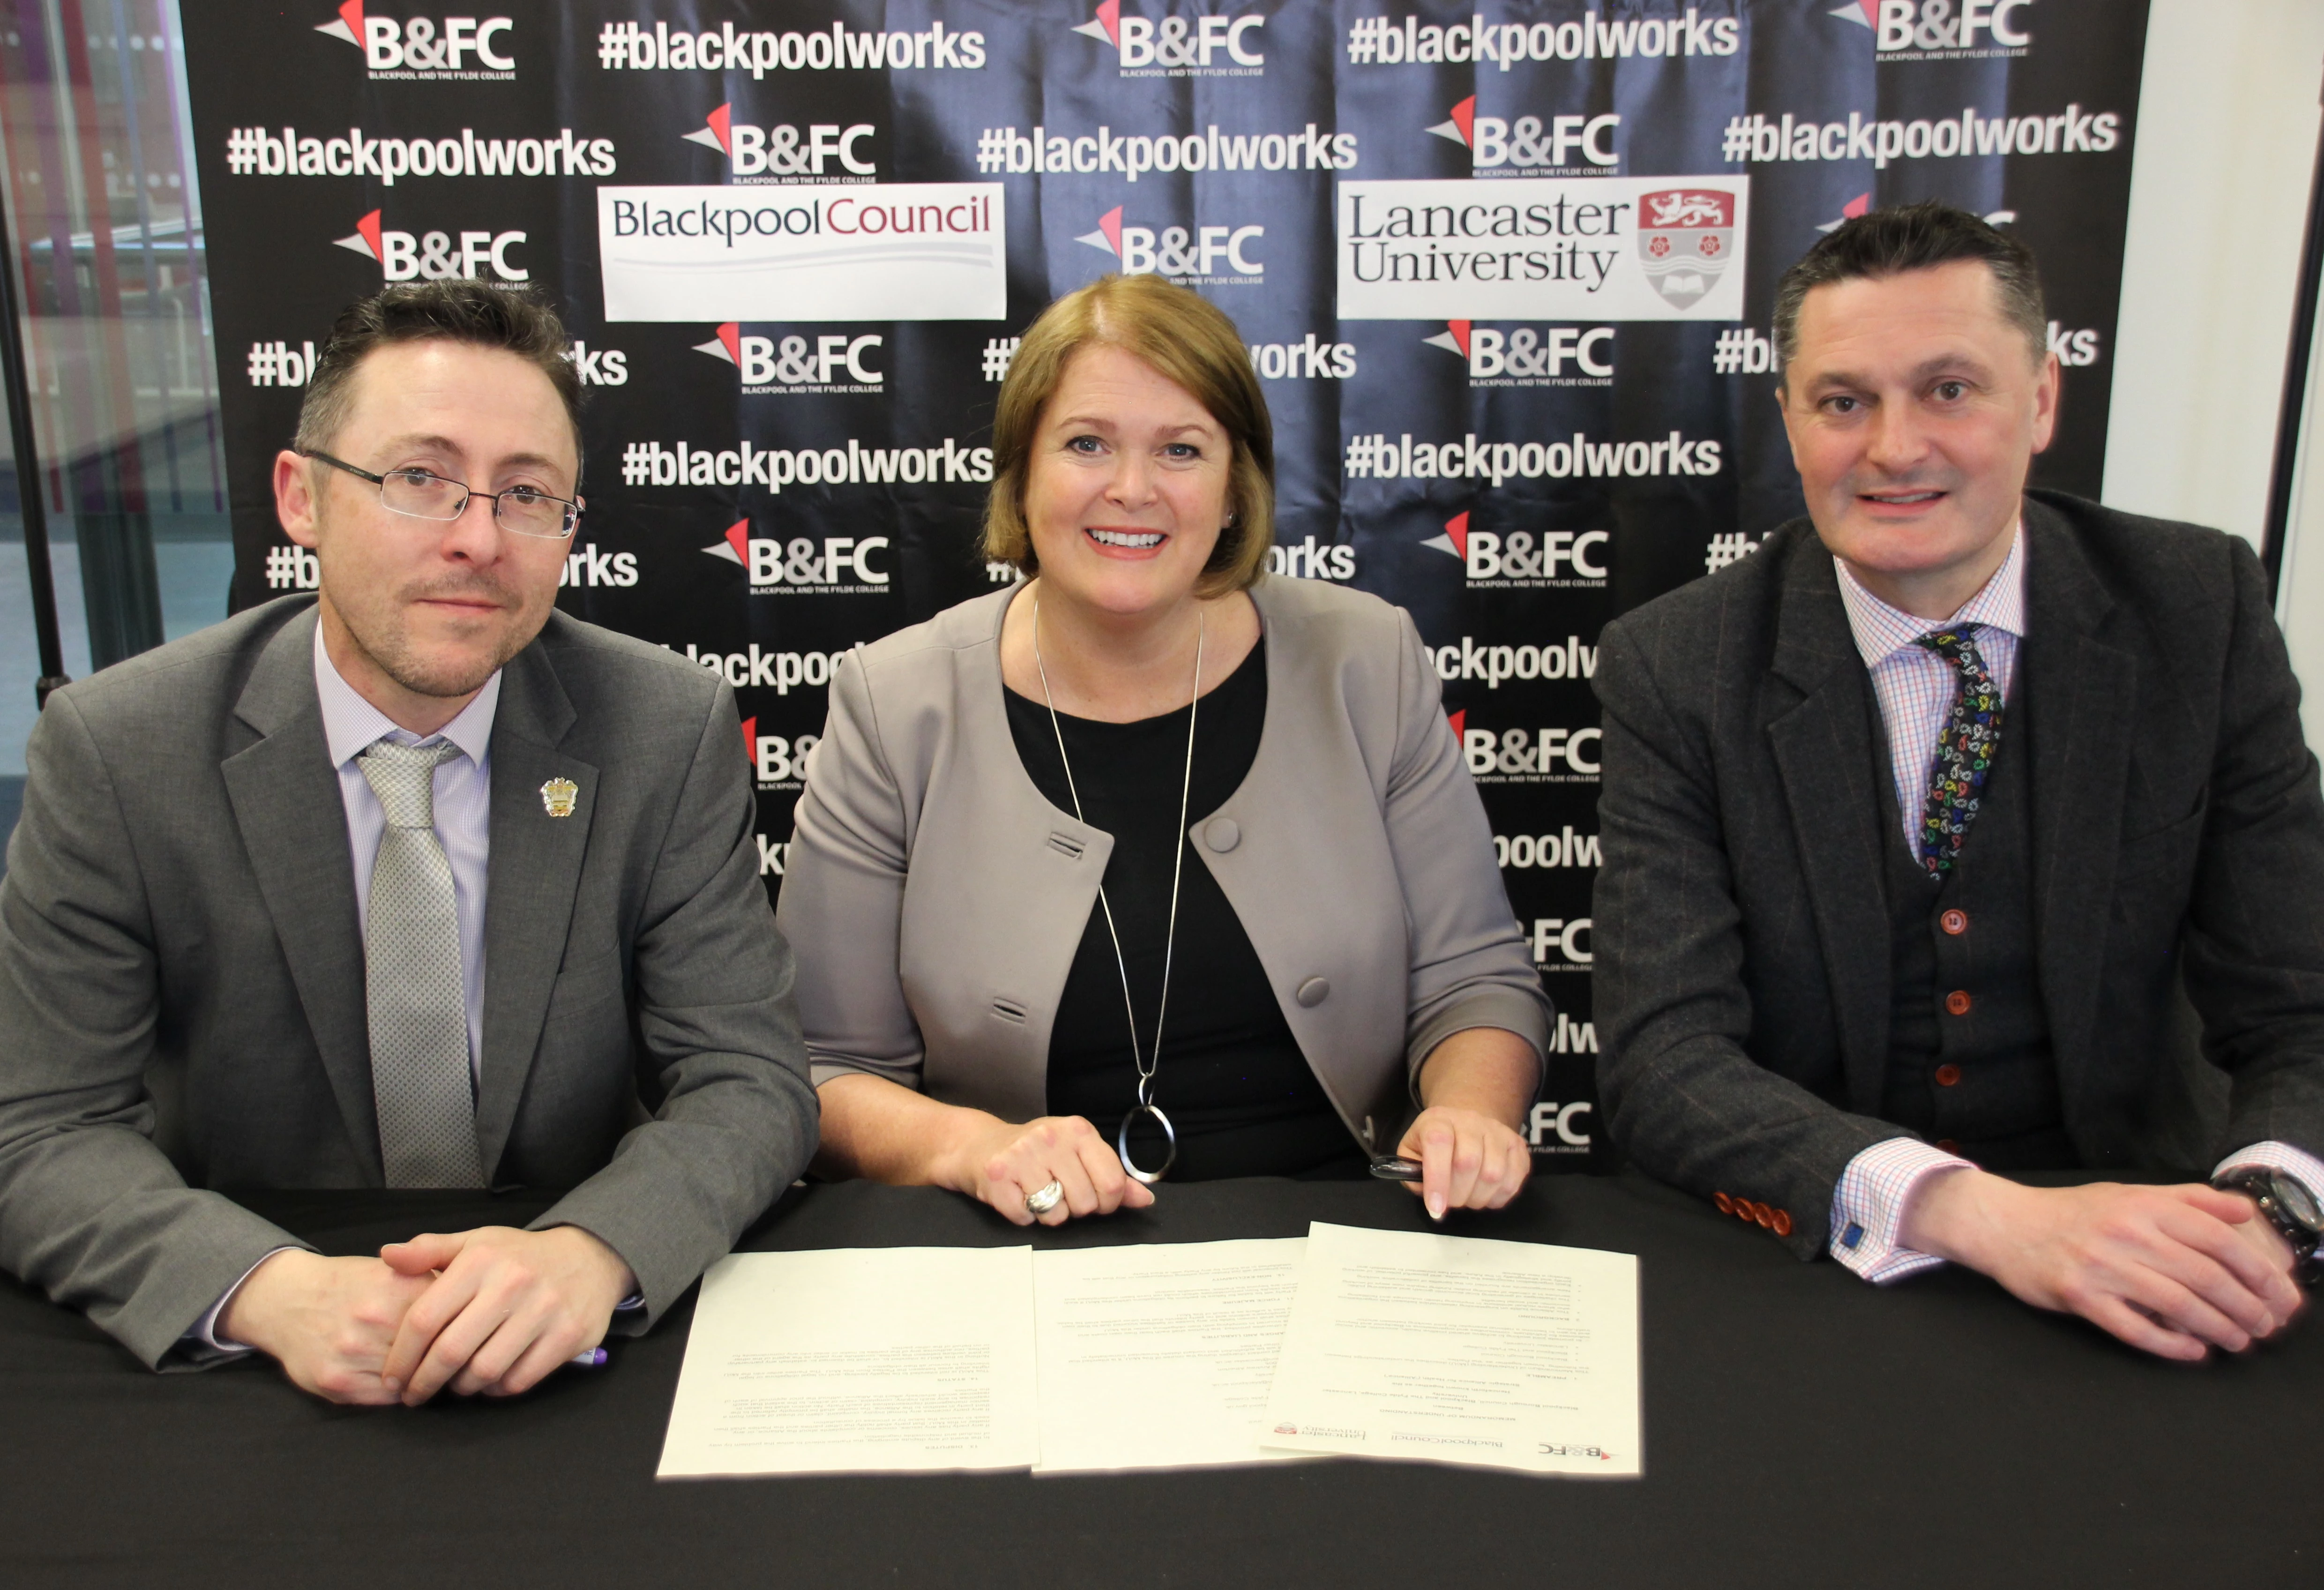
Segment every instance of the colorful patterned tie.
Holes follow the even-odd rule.
[[[1953,868],[1969,824],[1978,813],[1997,744],[2002,721],[2002,694],[1977,648],[1974,635],[1980,626],[1968,625],[1920,636],[1914,643],[1952,662],[1960,680],[1938,743],[1917,845],[1920,860],[1932,881],[1940,883]]]
[[[433,825],[432,781],[436,767],[461,753],[449,742],[408,748],[383,739],[358,758],[357,765],[378,798],[387,821],[369,882],[366,941],[367,1010],[375,1106],[386,1183],[392,1188],[484,1186],[476,1136],[462,957],[453,875]]]

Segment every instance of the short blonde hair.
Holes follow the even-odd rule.
[[[1103,277],[1054,301],[1027,331],[1011,362],[997,402],[993,429],[994,476],[984,520],[983,556],[989,561],[1010,564],[1028,579],[1039,571],[1022,503],[1036,433],[1074,355],[1088,345],[1115,346],[1143,361],[1193,396],[1228,433],[1231,447],[1227,496],[1231,518],[1196,584],[1196,592],[1206,598],[1251,587],[1265,573],[1274,541],[1274,464],[1271,417],[1240,334],[1228,316],[1196,293],[1150,274]]]

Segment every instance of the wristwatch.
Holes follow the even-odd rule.
[[[2263,1166],[2235,1167],[2215,1179],[2212,1184],[2222,1190],[2242,1193],[2254,1200],[2261,1216],[2288,1242],[2294,1254],[2293,1277],[2301,1286],[2314,1289],[2324,1277],[2324,1259],[2319,1259],[2319,1242],[2324,1242],[2324,1208],[2300,1181]]]

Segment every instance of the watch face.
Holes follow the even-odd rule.
[[[2287,1213],[2310,1231],[2324,1230],[2324,1210],[2303,1184],[2287,1176],[2279,1176],[2273,1179],[2273,1194]]]

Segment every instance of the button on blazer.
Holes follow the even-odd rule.
[[[1111,850],[1111,836],[1049,804],[1023,768],[1007,721],[999,637],[1015,588],[979,598],[848,654],[834,676],[826,732],[810,755],[777,918],[799,957],[799,1006],[816,1082],[862,1071],[1014,1121],[1045,1114],[1047,1051],[1057,1005]],[[1351,1135],[1383,1153],[1401,1135],[1420,1064],[1441,1040],[1466,1027],[1502,1027],[1545,1052],[1549,1006],[1500,882],[1483,808],[1443,709],[1439,677],[1407,614],[1372,596],[1316,582],[1265,579],[1251,591],[1264,630],[1268,693],[1260,745],[1248,777],[1222,807],[1190,817],[1191,852],[1210,869],[1250,939],[1294,1036]]]

